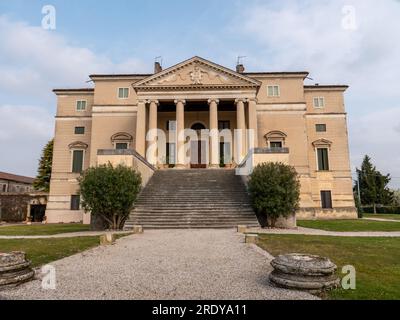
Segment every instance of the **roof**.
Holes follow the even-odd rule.
[[[345,90],[349,88],[349,86],[347,85],[306,85],[305,84],[304,89],[340,89]]]
[[[94,94],[94,88],[75,88],[67,89],[69,88],[64,88],[62,89],[53,89],[53,93],[54,93],[57,95],[61,95],[66,94],[64,95],[73,94],[90,95]]]
[[[23,176],[11,174],[10,173],[0,172],[0,179],[12,181],[24,183],[28,184],[32,184],[33,183],[35,179],[30,177]]]
[[[154,75],[152,74],[93,74],[88,76],[91,78],[101,78],[118,77],[148,77]]]
[[[309,72],[307,71],[297,71],[289,72],[286,71],[282,72],[244,72],[243,75],[251,76],[268,75],[294,75],[307,77],[309,74]]]

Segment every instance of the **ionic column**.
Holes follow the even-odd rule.
[[[180,168],[184,168],[185,166],[185,151],[184,147],[185,141],[185,136],[184,131],[185,127],[184,118],[184,106],[186,103],[186,101],[182,99],[177,99],[179,100],[175,100],[176,108],[176,129],[177,139],[176,146],[177,158],[176,156],[177,162],[177,167]]]
[[[144,100],[138,102],[137,120],[136,127],[136,150],[141,156],[145,157],[146,141],[146,104]]]
[[[236,99],[235,101],[237,108],[237,130],[239,130],[238,135],[237,133],[235,137],[236,143],[236,157],[237,157],[236,161],[238,164],[242,161],[246,154],[246,127],[245,118],[244,99]]]
[[[210,152],[210,167],[216,168],[219,167],[219,143],[218,120],[218,106],[219,100],[215,99],[209,99],[208,102],[210,109],[209,113],[210,117],[209,121],[210,125],[210,144],[209,148]]]
[[[258,132],[257,115],[256,106],[257,100],[255,99],[248,99],[248,114],[249,118],[248,120],[250,133],[248,136],[248,145],[247,143],[248,149],[258,148]]]
[[[147,155],[147,159],[151,164],[156,165],[157,163],[157,115],[159,102],[156,100],[151,100],[149,103],[149,127],[148,140],[149,142]]]

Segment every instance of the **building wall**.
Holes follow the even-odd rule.
[[[78,92],[76,93],[62,94],[58,96],[57,110],[55,124],[55,133],[53,157],[52,179],[50,185],[50,193],[47,206],[46,215],[49,223],[63,222],[67,223],[72,222],[79,222],[84,220],[84,214],[82,210],[75,211],[71,211],[71,195],[76,195],[79,189],[77,179],[80,175],[72,172],[72,151],[69,146],[73,142],[83,142],[89,146],[84,152],[84,169],[89,167],[91,158],[90,149],[92,130],[92,123],[93,93],[87,93],[83,94]],[[76,111],[76,105],[78,100],[87,100],[87,106],[86,111]],[[75,127],[85,127],[85,133],[82,135],[75,134]]]
[[[15,193],[22,193],[29,192],[33,191],[33,186],[30,184],[2,179],[0,179],[0,193],[4,192]]]
[[[267,147],[265,136],[268,132],[276,130],[284,132],[286,136],[284,146],[290,149],[288,162],[294,166],[300,175],[301,187],[301,208],[297,217],[308,219],[347,218],[356,218],[352,189],[352,182],[350,168],[347,127],[343,93],[345,89],[331,88],[304,88],[303,75],[260,75],[252,76],[261,82],[257,95],[257,103],[258,147]],[[138,97],[132,86],[141,77],[123,77],[114,79],[96,79],[94,93],[71,92],[66,94],[58,94],[58,103],[55,133],[53,172],[47,215],[49,222],[67,222],[88,221],[87,215],[80,211],[70,211],[71,196],[78,192],[77,174],[71,173],[71,151],[68,146],[73,142],[79,141],[88,145],[85,154],[84,168],[97,165],[104,160],[98,161],[97,150],[114,148],[111,138],[114,134],[121,132],[129,133],[133,138],[130,148],[135,148],[135,143]],[[332,142],[329,152],[330,172],[317,172],[316,152],[312,142],[322,138]],[[190,128],[195,122],[200,122],[209,128],[209,112],[185,112],[185,128]],[[331,190],[334,210],[322,210],[320,190]],[[175,112],[168,113],[160,112],[158,116],[158,128],[166,131],[167,120],[175,120],[176,116]],[[236,112],[218,112],[218,120],[229,120],[233,131],[236,127]],[[268,97],[268,85],[280,85],[280,97]],[[313,97],[325,97],[325,108],[318,109],[313,106]],[[130,88],[129,99],[118,99],[118,91],[120,87]],[[76,112],[76,100],[87,100],[87,110],[83,112]],[[327,124],[327,132],[317,134],[315,124]],[[74,134],[74,126],[85,126],[85,134],[78,136]]]

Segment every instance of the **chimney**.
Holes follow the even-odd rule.
[[[154,72],[155,74],[160,72],[162,71],[162,67],[160,63],[161,62],[156,61],[154,65]]]
[[[244,73],[245,69],[244,65],[242,64],[237,64],[236,68],[236,72],[239,73]]]

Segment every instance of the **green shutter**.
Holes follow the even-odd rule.
[[[73,153],[73,157],[72,172],[75,173],[81,173],[83,168],[83,150],[74,150]]]
[[[326,148],[321,148],[317,149],[318,166],[318,170],[321,171],[329,171],[329,166],[328,153],[328,149]]]

